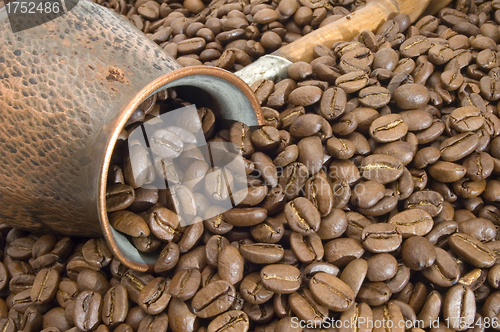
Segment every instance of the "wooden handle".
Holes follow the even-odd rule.
[[[342,40],[350,40],[364,30],[376,30],[392,13],[409,13],[412,23],[418,18],[429,4],[430,0],[372,0],[365,6],[342,18],[310,33],[303,37],[287,45],[271,54],[283,57],[293,62],[302,61],[309,62],[313,60],[313,46],[320,44],[330,47],[336,42]]]

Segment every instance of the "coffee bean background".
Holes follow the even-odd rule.
[[[403,331],[398,322],[422,324],[410,331],[500,331],[500,125],[498,101],[500,97],[500,1],[455,0],[435,16],[423,16],[411,26],[408,15],[397,15],[380,26],[376,32],[362,31],[354,40],[335,43],[332,48],[316,46],[312,63],[298,62],[289,67],[289,78],[279,82],[260,80],[251,86],[262,106],[266,126],[253,130],[240,123],[220,129],[215,110],[198,106],[201,128],[208,142],[233,142],[244,157],[249,193],[237,207],[225,212],[216,202],[238,194],[224,188],[242,179],[227,179],[224,186],[217,182],[220,170],[213,169],[196,146],[195,130],[167,124],[155,132],[151,153],[172,163],[148,162],[149,152],[137,143],[126,149],[129,133],[140,124],[150,125],[161,114],[191,103],[172,88],[147,99],[130,118],[118,142],[108,179],[107,207],[111,224],[143,252],[157,252],[159,257],[151,273],[130,270],[114,258],[104,239],[69,238],[51,234],[36,234],[0,225],[0,331],[152,331],[197,332],[234,331],[277,332],[300,331],[293,319],[320,323],[328,317],[361,324],[357,330],[344,322],[340,328],[307,328],[303,331]],[[202,64],[236,71],[268,53],[364,5],[364,1],[343,0],[217,1],[186,0],[182,1],[97,1],[123,16],[185,66]],[[150,184],[160,173],[174,183],[179,200]],[[376,322],[392,321],[394,327],[378,328]],[[174,211],[180,211],[188,226],[181,223]]]

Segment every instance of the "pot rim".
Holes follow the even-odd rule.
[[[115,257],[128,267],[141,272],[152,271],[153,265],[142,263],[129,259],[125,253],[121,250],[113,234],[113,229],[108,220],[106,206],[106,193],[108,173],[112,155],[118,138],[128,119],[139,105],[153,93],[169,83],[181,78],[194,75],[202,75],[213,76],[224,80],[236,86],[244,95],[248,100],[254,111],[259,125],[263,125],[264,121],[260,104],[250,87],[242,80],[238,77],[230,72],[220,68],[204,66],[191,66],[177,69],[154,80],[137,93],[124,109],[120,116],[116,126],[112,131],[112,133],[104,153],[102,166],[100,170],[98,200],[99,221],[104,236]]]

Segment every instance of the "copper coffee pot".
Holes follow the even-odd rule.
[[[263,124],[260,105],[247,84],[261,77],[281,79],[292,60],[310,60],[313,44],[322,43],[330,46],[336,40],[353,38],[362,29],[375,29],[391,15],[398,12],[410,13],[413,21],[423,12],[429,0],[374,0],[364,8],[285,47],[236,74],[244,80],[225,70],[202,66],[182,68],[164,51],[137,29],[110,10],[86,0],[80,0],[76,6],[62,16],[29,29],[14,33],[8,19],[5,7],[0,10],[0,222],[35,232],[64,234],[74,236],[104,236],[113,252],[126,266],[143,271],[151,269],[158,256],[141,253],[123,236],[110,226],[106,210],[106,182],[112,153],[120,133],[132,113],[148,97],[166,88],[185,86],[204,91],[209,104],[215,105],[223,119],[243,122],[250,126]],[[448,4],[447,0],[438,5]]]

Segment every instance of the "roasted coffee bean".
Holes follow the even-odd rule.
[[[180,251],[179,253],[179,248],[177,244],[173,242],[169,242],[162,250],[159,255],[157,260],[154,265],[154,271],[157,273],[165,272],[175,267],[179,259]]]
[[[117,285],[110,288],[104,297],[102,307],[102,319],[103,323],[111,327],[118,326],[119,324],[124,322],[127,316],[129,307],[127,291],[123,285]]]
[[[303,87],[299,87],[290,93],[288,99],[289,103],[296,106],[308,106],[314,104],[320,100],[322,95],[322,92],[320,88],[313,86],[305,86]]]
[[[350,185],[356,183],[361,177],[360,173],[358,169],[354,163],[350,160],[334,160],[330,165],[329,169],[328,174],[333,181],[344,182]]]
[[[319,272],[312,277],[309,284],[309,287],[315,299],[322,305],[333,311],[344,311],[350,308],[354,303],[354,293],[350,287],[340,279],[330,274],[322,272]]]
[[[277,147],[279,143],[280,138],[278,129],[274,127],[268,126],[264,126],[258,130],[254,131],[251,135],[251,139],[253,143],[256,148],[263,151],[267,150],[271,150]]]
[[[411,209],[418,208],[426,211],[433,217],[437,216],[441,211],[443,207],[444,198],[437,192],[430,190],[423,190],[425,191],[414,192],[405,202],[405,208]],[[427,233],[432,227],[433,226],[428,226]]]
[[[373,206],[384,197],[385,187],[381,183],[374,181],[365,181],[361,182],[355,186],[350,200],[351,204],[352,204],[361,208],[370,208]]]
[[[461,285],[455,285],[447,291],[443,304],[443,316],[450,321],[450,327],[457,330],[461,330],[465,328],[474,321],[476,309],[475,297],[473,291],[468,287]]]
[[[347,93],[352,93],[360,90],[367,86],[368,82],[368,76],[365,71],[358,70],[354,71],[348,73],[341,76],[336,79],[335,84],[341,88]]]
[[[106,208],[108,212],[112,212],[125,209],[130,206],[133,202],[135,198],[135,191],[131,186],[123,184],[115,184],[107,188],[106,197]]]
[[[83,268],[78,275],[76,281],[78,284],[78,289],[81,291],[85,290],[89,290],[100,293],[103,295],[107,292],[110,286],[104,275],[96,271],[87,268]]]
[[[432,265],[436,259],[435,249],[431,242],[425,238],[420,236],[413,236],[404,241],[402,248],[402,257],[405,265],[414,270],[421,270],[428,267],[432,266]]]
[[[346,94],[343,89],[334,87],[329,89],[325,91],[322,95],[320,106],[320,110],[321,114],[324,118],[328,120],[332,120],[337,118],[341,116],[345,111],[347,100]]]
[[[490,221],[486,219],[482,218],[474,218],[461,222],[458,227],[459,232],[467,234],[482,242],[487,242],[491,241],[495,239],[497,234],[497,231],[494,224]]]
[[[392,224],[373,224],[364,228],[362,232],[362,236],[363,246],[368,250],[375,253],[390,252],[396,250],[400,245],[402,241],[401,233],[397,230],[396,226]]]
[[[168,209],[163,207],[157,207],[149,212],[148,217],[148,223],[152,233],[160,239],[169,241],[173,239],[176,229],[179,224],[179,216],[175,213]]]
[[[360,243],[350,238],[340,238],[331,240],[327,243],[324,248],[326,261],[340,267],[343,267],[351,261],[359,258],[364,254],[364,250]]]
[[[154,279],[152,275],[135,271],[130,269],[125,273],[121,279],[120,283],[126,287],[129,297],[133,302],[138,303],[139,301],[139,297],[140,293],[146,285]]]
[[[240,291],[242,298],[250,303],[255,304],[261,304],[269,300],[273,297],[274,293],[268,290],[264,287],[260,277],[259,273],[253,273],[246,276],[242,281],[240,285]]]
[[[233,284],[235,284],[240,281],[243,277],[244,267],[244,259],[237,248],[231,245],[223,247],[219,254],[218,261],[218,272],[221,278]]]
[[[320,138],[316,136],[302,138],[297,144],[298,150],[298,161],[305,165],[309,170],[310,174],[315,174],[322,168],[323,162],[323,154],[324,156],[321,140]]]
[[[14,259],[18,259],[23,260],[29,259],[32,255],[32,249],[35,243],[35,240],[29,237],[22,237],[12,241],[8,246],[6,252],[8,255]]]
[[[328,314],[328,309],[317,302],[314,298],[310,290],[304,288],[303,290],[289,295],[289,303],[291,308],[295,315],[299,318],[307,321],[316,322],[319,324],[324,321]]]
[[[282,222],[276,219],[268,217],[265,221],[255,226],[251,227],[250,232],[255,240],[260,241],[267,243],[274,243],[278,242],[283,237],[284,233],[284,227]]]
[[[383,282],[365,282],[361,287],[357,295],[358,300],[360,300],[365,303],[371,306],[378,306],[383,304],[388,301],[392,294],[388,286]]]
[[[321,239],[317,234],[313,233],[311,235],[305,236],[294,231],[290,236],[290,245],[292,250],[296,256],[298,260],[304,263],[309,263],[315,260],[322,260],[324,253],[323,243],[322,245]]]
[[[169,327],[174,331],[194,331],[199,327],[199,322],[197,316],[191,312],[186,303],[183,302],[174,298],[173,298],[168,306],[168,310],[167,314],[170,319],[168,323]]]
[[[245,226],[253,226],[260,223],[267,218],[267,212],[265,209],[258,207],[251,207],[247,208],[235,208],[223,213],[223,217],[225,221],[232,225],[244,227]]]
[[[216,316],[225,311],[231,306],[235,299],[235,290],[233,285],[223,280],[211,282],[196,293],[191,302],[193,308],[193,312],[200,318],[204,318]]]
[[[242,256],[249,261],[253,263],[260,264],[271,264],[279,262],[283,257],[284,253],[283,246],[275,244],[259,243],[255,243],[253,244],[245,244],[241,245],[239,249]]]
[[[280,264],[272,264],[264,267],[260,272],[260,276],[264,287],[276,293],[281,294],[288,294],[292,293],[296,291],[300,288],[301,280],[300,270],[295,267],[290,265]]]
[[[256,170],[258,170],[265,181],[269,185],[273,188],[277,186],[278,182],[278,175],[271,158],[261,152],[257,152],[252,155],[251,159],[255,166]]]
[[[477,146],[479,142],[479,138],[476,134],[471,132],[456,135],[443,141],[439,147],[441,154],[443,160],[452,162],[460,159],[470,154]]]
[[[302,197],[299,197],[288,203],[285,207],[285,214],[288,224],[292,230],[304,235],[308,235],[315,232],[319,229],[320,221],[320,215],[318,211],[314,206],[312,202],[307,199]]]
[[[429,167],[429,174],[435,179],[442,182],[453,182],[461,179],[466,173],[467,169],[464,167],[455,163],[448,162],[444,161],[437,161]]]
[[[377,154],[373,154],[363,159],[360,166],[361,170],[361,174],[365,179],[370,180],[377,181],[384,184],[397,180],[401,175],[403,171],[403,166],[400,160],[395,157],[387,155]]]
[[[395,102],[397,106],[403,109],[417,109],[425,106],[430,100],[430,96],[428,90],[422,84],[412,83],[408,83],[400,86],[394,91],[393,96]]]
[[[74,311],[74,322],[77,328],[81,330],[87,331],[95,329],[99,325],[101,321],[102,303],[102,294],[88,290],[82,292],[75,298]]]
[[[404,321],[403,315],[399,306],[394,303],[389,302],[380,307],[374,308],[373,313],[373,319],[376,321],[380,321],[384,320],[388,326],[394,326],[390,330],[400,332],[404,331],[403,325]]]
[[[370,126],[370,136],[374,139],[379,142],[390,142],[395,141],[403,137],[408,132],[408,127],[401,116],[397,114],[389,114],[378,118],[374,120]]]
[[[147,236],[151,233],[148,225],[144,219],[138,215],[126,210],[122,210],[114,212],[109,215],[109,221],[112,226],[117,230],[134,237],[143,236]]]
[[[161,312],[160,308],[165,308],[170,299],[170,295],[183,301],[190,299],[194,296],[200,286],[201,280],[201,272],[197,269],[190,269],[186,270],[182,270],[176,273],[170,282],[164,279],[156,279],[152,281],[142,290],[139,298],[140,304],[143,303],[143,309],[150,314],[156,314],[147,310],[149,306],[154,305],[151,311]]]
[[[113,257],[112,253],[104,239],[91,239],[86,242],[82,249],[82,253],[85,260],[90,264],[97,268],[101,268],[108,265],[111,261]]]
[[[356,151],[356,145],[352,142],[348,140],[340,138],[333,137],[328,140],[326,144],[328,151],[332,156],[338,159],[348,159],[352,157]]]
[[[371,257],[367,260],[368,268],[366,276],[369,280],[373,282],[380,281],[385,281],[394,277],[396,273],[398,268],[398,264],[396,259],[390,254],[383,253],[381,254],[377,254]]]
[[[451,235],[448,242],[453,251],[460,257],[464,260],[475,266],[480,267],[489,267],[493,265],[495,261],[495,256],[494,252],[479,241],[467,234],[456,233]]]
[[[59,286],[60,276],[58,272],[52,269],[43,269],[39,272],[38,272],[33,282],[33,286],[31,289],[31,301],[36,304],[43,304],[48,302],[53,299],[56,295]]]
[[[325,174],[321,171],[308,179],[305,185],[304,191],[305,197],[309,199],[318,210],[320,214],[320,216],[324,217],[330,213],[333,207],[333,195],[331,187],[327,179]]]
[[[207,327],[207,332],[226,331],[231,332],[235,332],[239,331],[243,332],[247,332],[249,328],[249,320],[248,316],[244,311],[238,310],[232,310],[224,313],[215,318]]]

